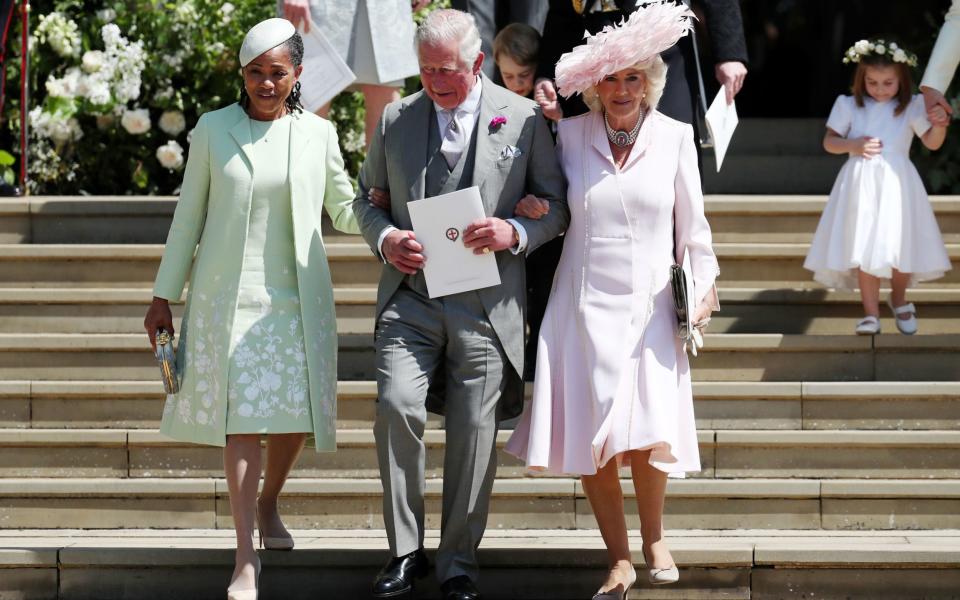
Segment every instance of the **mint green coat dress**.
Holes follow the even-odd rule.
[[[350,233],[359,232],[351,207],[354,194],[343,164],[334,127],[324,119],[305,112],[289,117],[287,183],[291,220],[289,245],[248,240],[248,232],[259,230],[249,222],[256,187],[257,165],[266,154],[254,146],[250,120],[238,103],[202,116],[194,131],[181,192],[154,288],[154,295],[174,301],[181,297],[188,275],[191,282],[179,335],[177,361],[181,376],[181,392],[166,399],[160,433],[182,441],[219,446],[225,445],[228,431],[229,388],[241,378],[245,362],[238,360],[237,347],[270,346],[265,333],[262,344],[248,312],[237,304],[249,298],[250,256],[262,251],[264,266],[294,263],[295,277],[286,279],[297,292],[282,304],[300,309],[288,322],[302,328],[304,343],[290,349],[304,352],[311,428],[278,424],[278,432],[288,429],[311,430],[317,451],[334,451],[336,446],[336,375],[337,337],[332,284],[321,232],[322,210],[326,209],[336,229]],[[234,411],[239,410],[242,390],[233,394]],[[235,418],[230,432],[253,431],[236,425]],[[261,165],[258,172],[267,173],[272,165]],[[263,409],[261,398],[250,406]],[[290,256],[280,248],[293,249]]]

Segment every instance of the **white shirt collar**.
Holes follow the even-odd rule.
[[[477,81],[462,103],[453,110],[459,113],[463,113],[469,115],[476,115],[479,111],[482,89],[482,77],[477,76]],[[435,110],[438,115],[443,115],[446,109],[434,102],[434,106]]]

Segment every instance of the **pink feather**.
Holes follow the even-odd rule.
[[[608,26],[595,35],[586,37],[586,42],[561,57],[556,66],[556,83],[559,94],[568,98],[595,85],[605,76],[647,60],[671,47],[693,27],[692,19],[694,15],[686,6],[669,1],[660,1],[640,8],[617,26]]]

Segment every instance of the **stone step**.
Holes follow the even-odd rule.
[[[713,195],[705,197],[705,209],[716,242],[746,243],[751,242],[784,243],[809,243],[812,237],[827,202],[827,195]],[[932,196],[931,201],[945,242],[960,243],[960,196]]]
[[[222,448],[199,446],[171,440],[155,430],[91,429],[0,429],[0,447],[7,450],[0,458],[0,479],[7,477],[88,477],[173,478],[212,477],[223,472]],[[378,477],[375,440],[371,429],[338,430],[337,439],[338,450],[334,453],[320,453],[310,450],[303,453],[290,477],[353,478]],[[441,475],[445,445],[445,430],[432,429],[424,433],[427,459],[425,476],[435,478]],[[713,478],[714,430],[698,431],[703,469],[699,476]],[[526,470],[520,461],[500,450],[498,478],[524,478]],[[503,429],[498,435],[498,447],[502,449],[511,432]]]
[[[960,335],[926,335],[906,336],[890,333],[878,336],[751,334],[707,334],[701,355],[691,360],[693,379],[701,381],[950,381],[960,379]],[[157,368],[144,334],[5,334],[0,334],[0,380],[149,380],[155,378]],[[374,378],[374,357],[371,335],[341,335],[338,368],[340,380],[370,380]]]
[[[702,469],[697,478],[761,478],[770,477],[942,479],[960,478],[960,431],[927,430],[923,431],[751,430],[699,430],[698,434]],[[197,446],[168,439],[155,430],[39,429],[0,429],[0,478],[19,477],[169,477],[212,477],[222,472],[222,449],[210,446]],[[367,430],[339,430],[337,453],[304,452],[292,477],[377,477],[378,471],[373,431]],[[435,429],[424,432],[427,477],[440,477],[445,447],[445,431]],[[522,479],[527,471],[519,460],[500,451],[498,477]],[[511,432],[503,429],[498,435],[498,446],[502,448]]]
[[[697,382],[693,383],[697,428],[708,430],[748,429],[779,430],[960,430],[960,383],[943,381],[921,382]],[[0,429],[154,429],[158,427],[165,396],[159,381],[8,381],[0,382]],[[372,381],[340,381],[338,385],[338,428],[343,429],[372,429],[376,406],[376,384]],[[440,428],[441,419],[431,414],[427,428]]]
[[[687,480],[669,481],[664,524],[671,529],[912,530],[960,528],[960,482],[917,480],[862,480],[769,479]],[[204,528],[232,529],[227,482],[222,478],[158,479],[76,479],[0,479],[0,529],[21,528],[53,529]],[[382,487],[378,478],[344,479],[289,479],[279,502],[286,525],[295,529],[370,529],[382,527]],[[578,479],[534,479],[497,479],[491,496],[489,529],[596,529],[597,523]],[[440,527],[441,479],[428,479],[425,488],[426,527]],[[636,494],[631,479],[620,480],[629,507]],[[640,522],[633,510],[628,510],[628,528],[639,528]]]
[[[0,288],[0,331],[22,333],[139,333],[152,295],[149,288]],[[712,316],[710,332],[717,333],[849,334],[863,314],[858,293],[822,289],[720,288],[721,311]],[[908,298],[918,306],[922,332],[960,334],[960,287],[941,286],[912,289]],[[372,334],[376,289],[369,286],[335,288],[338,331],[342,334]],[[886,310],[881,319],[883,328],[890,332],[896,332],[894,319]],[[175,303],[173,309],[176,320],[182,315],[182,304]]]
[[[0,200],[0,244],[28,243],[43,244],[164,244],[176,204],[175,197],[37,197]],[[717,242],[767,241],[772,242],[808,242],[826,202],[828,187],[821,193],[814,195],[758,194],[707,194],[704,207]],[[941,229],[949,241],[957,242],[960,235],[960,209],[957,196],[932,196],[931,200]],[[333,229],[326,218],[323,224],[324,241],[358,241],[356,237],[343,234]],[[784,154],[786,139],[761,135],[759,141],[777,146],[764,153],[774,156]],[[756,154],[741,137],[735,137],[730,157],[735,156],[734,147]],[[726,169],[719,175],[714,170],[706,176],[725,186],[730,171]],[[821,155],[818,141],[816,154],[829,163],[832,157]],[[757,171],[751,167],[748,172],[752,177]],[[837,171],[830,171],[831,183]],[[711,156],[706,160],[712,168]]]
[[[62,287],[68,283],[72,287],[149,287],[154,280],[163,249],[161,245],[118,244],[74,245],[0,244],[0,287]],[[783,282],[803,282],[812,280],[811,273],[801,267],[809,247],[804,243],[715,243],[715,250],[719,259],[722,276],[721,285],[736,287],[784,287]],[[334,285],[373,285],[378,281],[381,265],[363,242],[331,243],[326,246]],[[937,283],[960,284],[960,268],[953,268]],[[955,265],[960,266],[960,243],[947,244],[948,253]]]
[[[689,531],[671,530],[665,533],[680,571],[680,583],[655,589],[641,578],[631,591],[630,598],[667,600],[838,599],[903,600],[910,597],[937,600],[955,599],[960,583],[960,531],[914,532]],[[12,598],[66,598],[78,600],[139,600],[148,596],[157,600],[212,600],[222,598],[233,567],[233,532],[222,530],[140,530],[117,532],[28,530],[0,535],[1,594],[13,593]],[[606,552],[596,531],[498,530],[490,528],[480,547],[481,591],[488,600],[583,600],[595,592],[606,570]],[[384,531],[296,531],[297,552],[263,552],[262,598],[352,600],[369,597],[370,581],[389,556]],[[417,598],[439,599],[438,585],[432,574],[418,584]],[[426,534],[425,546],[432,565],[440,534],[431,528]],[[631,534],[632,559],[642,576],[641,539]]]

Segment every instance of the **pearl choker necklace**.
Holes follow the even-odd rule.
[[[607,136],[610,142],[619,147],[623,148],[631,145],[636,141],[642,124],[645,118],[645,112],[641,107],[639,116],[636,124],[629,132],[622,130],[614,130],[609,123],[606,112],[604,112],[604,119]]]

